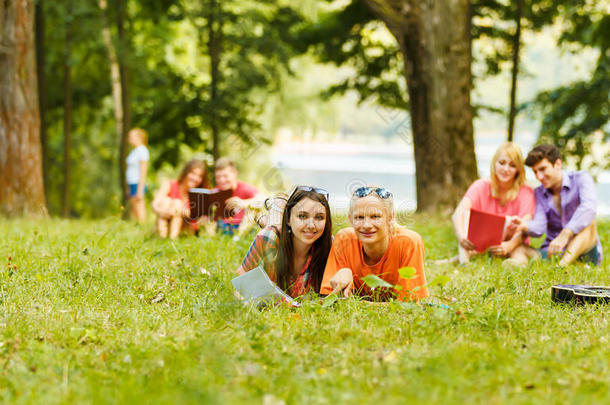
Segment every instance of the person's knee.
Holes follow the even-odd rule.
[[[513,250],[513,251],[509,253],[508,257],[511,258],[515,259],[516,257],[517,259],[520,258],[527,257],[525,250],[522,246],[518,246],[518,247]]]
[[[185,206],[183,200],[173,199],[171,202],[171,210],[173,214],[173,215],[182,217],[184,213]]]
[[[528,260],[528,255],[527,257],[526,250],[522,247],[524,246],[520,246],[515,249],[508,255],[508,259],[509,263],[523,264],[527,264]]]
[[[529,246],[522,244],[515,249],[509,256],[509,258],[518,260],[519,262],[526,263],[531,259],[536,259],[540,257],[540,253],[536,250]]]

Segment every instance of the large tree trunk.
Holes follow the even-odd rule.
[[[519,55],[520,49],[521,27],[521,21],[523,4],[523,0],[516,0],[516,12],[515,16],[516,26],[516,30],[513,38],[512,61],[512,71],[510,97],[510,107],[508,121],[508,129],[507,140],[512,143],[514,136],[514,130],[516,115],[516,97],[517,79],[519,68]]]
[[[0,1],[0,214],[12,216],[26,214],[46,214],[42,168],[42,158],[40,140],[40,127],[35,53],[35,42],[34,15],[35,5],[33,0]]]
[[[363,0],[382,19],[399,43],[404,63],[404,72],[408,89],[414,146],[418,211],[425,211],[455,205],[468,187],[477,177],[470,98],[471,86],[471,63],[470,6],[468,0]]]
[[[44,0],[37,0],[35,10],[35,30],[36,36],[35,40],[36,48],[36,59],[38,87],[40,126],[40,134],[42,153],[42,159],[43,181],[45,193],[45,199],[48,200],[48,149],[46,115],[46,83],[45,66],[46,62],[45,55],[45,27]]]
[[[72,139],[72,93],[71,70],[71,62],[72,24],[72,19],[71,0],[66,1],[66,15],[67,19],[65,36],[64,63],[64,119],[63,126],[64,136],[63,171],[62,208],[62,215],[67,218],[70,213],[70,195],[71,173],[71,162],[70,158]]]

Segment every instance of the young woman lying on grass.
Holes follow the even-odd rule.
[[[522,234],[516,230],[520,222],[530,220],[535,213],[536,203],[532,189],[525,182],[525,170],[524,161],[519,146],[509,141],[499,147],[492,159],[490,167],[490,180],[481,179],[476,181],[471,185],[452,216],[453,227],[459,243],[459,263],[467,263],[471,257],[477,253],[472,242],[467,239],[470,208],[493,214],[506,216],[506,224],[503,237],[503,241],[500,245],[490,247],[489,252],[494,255],[509,258],[506,263],[521,265],[526,265],[529,259],[537,256],[537,252],[529,246],[529,241],[523,239]]]
[[[330,209],[327,199],[329,194],[324,190],[307,186],[298,186],[288,199],[282,216],[281,231],[274,225],[266,227],[258,233],[243,261],[237,271],[240,275],[261,265],[273,281],[290,296],[295,297],[302,295],[309,291],[319,292],[323,274],[332,241],[332,225]]]
[[[177,180],[169,180],[164,183],[156,194],[152,203],[152,207],[157,216],[155,227],[156,233],[162,237],[169,237],[173,239],[177,238],[181,232],[185,232],[193,234],[199,229],[197,221],[192,221],[188,219],[189,215],[189,200],[188,193],[190,188],[208,187],[206,175],[206,167],[204,162],[195,159],[188,162],[182,170]]]
[[[400,300],[417,300],[428,296],[424,271],[424,245],[420,235],[397,224],[394,220],[394,212],[392,194],[384,188],[369,186],[356,189],[351,199],[348,215],[352,227],[339,231],[334,239],[322,281],[321,294],[340,293],[342,290],[344,297],[353,294],[371,297],[372,292],[361,279],[369,274],[375,275],[393,285],[402,286],[399,291],[394,290],[372,297],[376,300],[385,300],[396,294]],[[417,271],[412,279],[400,278],[398,270],[403,267],[412,267]]]

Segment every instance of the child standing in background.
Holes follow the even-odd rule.
[[[127,168],[126,171],[126,181],[129,187],[129,200],[131,216],[139,222],[144,222],[146,216],[144,195],[145,189],[145,182],[149,158],[149,152],[147,146],[147,132],[140,128],[134,128],[128,132],[128,142],[133,148],[126,159]]]

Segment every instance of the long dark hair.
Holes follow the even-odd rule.
[[[310,275],[309,284],[313,286],[315,292],[319,293],[324,271],[332,242],[332,222],[330,208],[327,200],[325,196],[313,191],[306,191],[297,189],[291,196],[287,202],[283,213],[281,233],[279,239],[279,251],[276,260],[276,281],[280,287],[286,292],[294,282],[293,276],[294,272],[294,250],[292,233],[290,231],[289,222],[292,208],[303,199],[307,198],[320,203],[324,206],[326,213],[326,220],[325,227],[321,236],[314,243],[312,247],[313,251],[313,256],[309,266]]]
[[[202,161],[197,159],[193,159],[187,162],[181,171],[178,177],[178,183],[181,184],[188,174],[194,169],[198,168],[202,170],[203,174],[201,183],[196,187],[201,188],[208,188],[209,186],[207,175],[207,169],[205,163]]]

